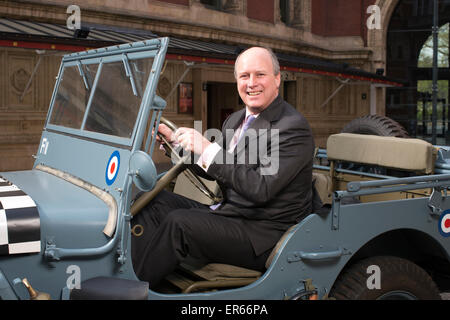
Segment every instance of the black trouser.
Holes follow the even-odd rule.
[[[131,248],[134,269],[139,279],[149,282],[150,288],[155,288],[165,276],[171,273],[188,255],[200,259],[206,263],[219,263],[230,264],[256,270],[264,270],[265,261],[270,254],[270,250],[259,256],[255,256],[252,245],[240,218],[225,217],[212,213],[207,206],[192,200],[163,190],[159,195],[152,200],[147,206],[132,219],[132,226],[139,224],[143,226],[145,232],[140,236],[132,235]]]

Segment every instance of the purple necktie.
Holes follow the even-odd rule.
[[[228,152],[232,152],[238,143],[244,133],[248,128],[252,122],[256,119],[256,117],[252,115],[250,115],[246,117],[246,118],[239,133],[239,137],[237,134],[237,131],[236,133],[233,137],[230,147],[228,150]]]
[[[248,128],[252,122],[256,119],[255,116],[251,115],[249,115],[246,119],[244,123],[243,128],[241,130],[238,141],[239,141],[244,133]]]
[[[234,135],[232,143],[233,143],[233,150],[241,138],[244,133],[248,128],[252,122],[256,119],[256,117],[252,115],[248,115],[243,125],[239,135],[239,139],[237,139],[237,135]],[[211,211],[212,210],[216,210],[219,207],[221,203],[217,203],[210,206]]]

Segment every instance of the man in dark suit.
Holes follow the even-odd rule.
[[[148,281],[152,289],[181,262],[189,255],[210,262],[230,264],[263,271],[265,262],[275,244],[287,229],[300,221],[311,212],[312,190],[312,167],[314,144],[309,124],[303,116],[279,96],[280,70],[277,58],[269,48],[253,47],[240,54],[235,62],[235,75],[240,96],[247,108],[234,113],[227,118],[222,127],[223,138],[212,143],[197,131],[191,128],[179,128],[174,134],[163,124],[158,129],[170,143],[178,143],[187,151],[199,156],[197,163],[193,165],[196,171],[205,174],[219,183],[224,199],[221,203],[211,207],[169,192],[162,192],[132,219],[132,225],[139,224],[144,225],[145,235],[132,237],[132,255],[135,272],[140,279]]]

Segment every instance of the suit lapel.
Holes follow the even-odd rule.
[[[229,146],[234,134],[238,128],[244,120],[245,114],[245,108],[243,109],[238,111],[231,115],[225,126],[224,126],[222,134],[224,135],[225,139],[225,149],[228,149],[228,145]]]
[[[256,131],[256,138],[252,135],[250,139],[245,139],[245,145],[244,149],[246,149],[251,140],[253,144],[253,140],[257,139],[261,139],[265,135],[266,137],[271,127],[271,122],[278,120],[280,117],[282,109],[282,104],[283,100],[279,95],[266,109],[262,111],[259,115],[250,125],[248,129],[252,129]]]
[[[280,118],[282,110],[282,105],[283,101],[281,97],[277,96],[273,102],[264,110],[260,114],[250,125],[248,129],[252,129],[256,131],[256,139],[254,135],[251,139],[244,139],[245,143],[245,147],[239,149],[239,153],[246,149],[251,140],[255,140],[263,134],[267,135],[267,134],[271,127],[271,122],[278,120]],[[221,145],[226,150],[227,150],[233,136],[237,129],[241,124],[244,120],[246,109],[244,108],[236,112],[231,115],[223,129],[224,138],[225,146]],[[235,148],[235,156],[237,156],[237,148]],[[230,131],[227,135],[227,130]]]

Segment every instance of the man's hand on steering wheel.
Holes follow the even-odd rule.
[[[182,127],[178,128],[175,132],[165,124],[161,123],[158,127],[158,132],[157,141],[163,144],[167,142],[171,144],[178,143],[181,147],[187,151],[198,155],[202,154],[205,149],[212,143],[207,139],[199,132],[192,128]],[[164,137],[165,141],[159,136],[161,135]]]
[[[193,152],[194,154],[201,155],[204,151],[211,143],[209,140],[204,137],[201,133],[196,130],[192,128],[181,127],[176,130],[175,135],[175,139],[185,150],[189,152]]]
[[[165,143],[166,142],[161,139],[160,135],[162,135],[168,143],[172,143],[175,142],[175,135],[174,131],[165,124],[161,123],[158,127],[158,134],[156,138],[158,142],[163,143]]]
[[[177,142],[188,151],[191,151],[200,155],[211,143],[197,131],[191,128],[177,128],[175,124],[161,116],[161,122],[158,127],[158,134],[156,138],[164,147],[169,157],[172,152],[176,154],[178,153],[171,147],[173,143]],[[146,193],[138,199],[136,201],[131,208],[131,215],[134,216],[174,179],[182,172],[185,170],[186,176],[201,192],[215,203],[222,201],[222,198],[215,195],[190,168],[184,165],[184,162],[188,156],[182,158],[178,156],[178,161],[157,183],[154,189]]]

